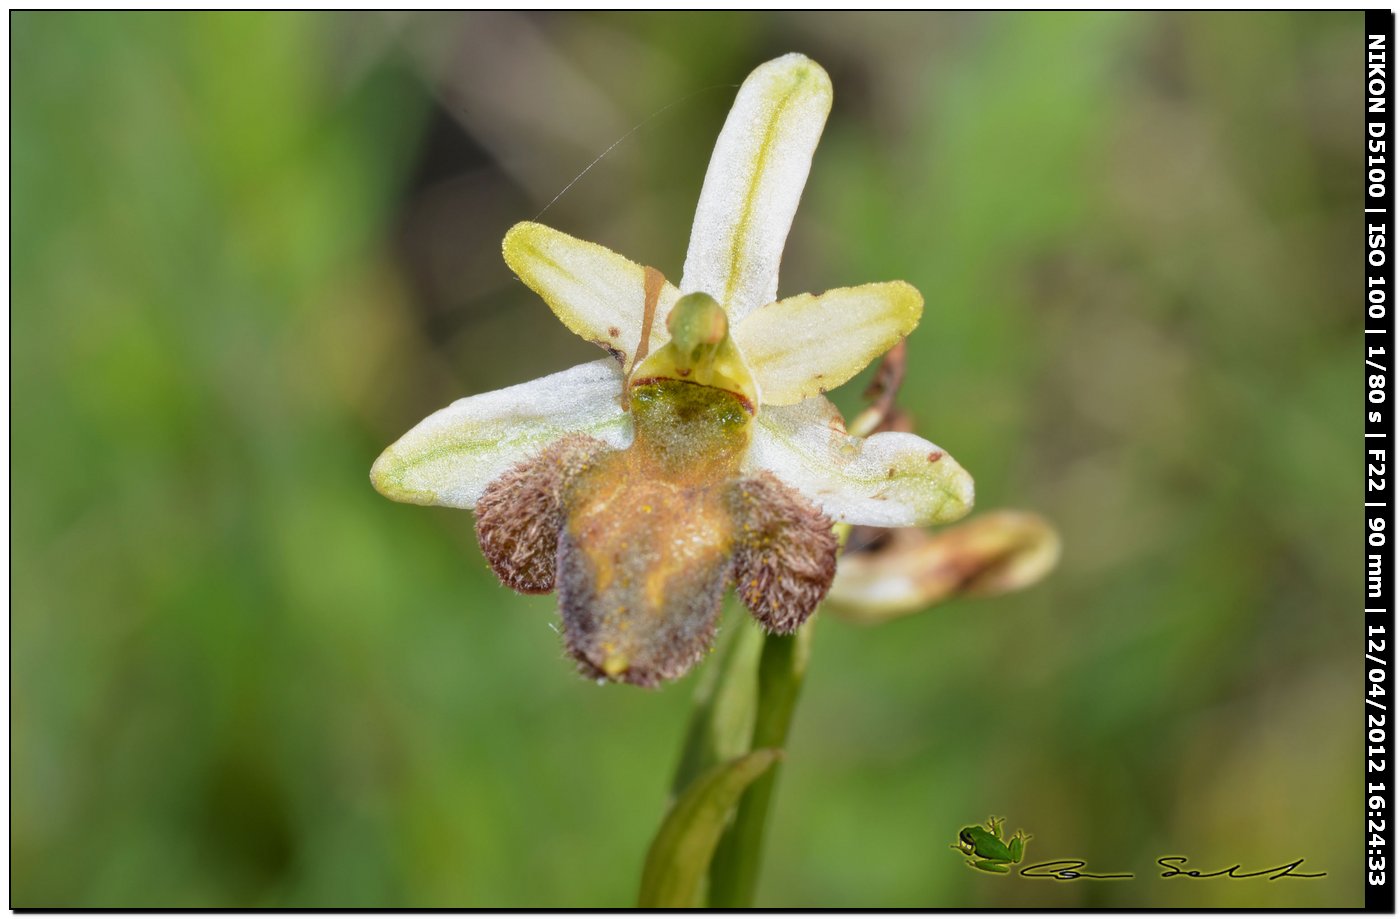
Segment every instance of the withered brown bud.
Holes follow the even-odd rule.
[[[559,535],[565,519],[564,495],[571,482],[604,454],[613,451],[606,443],[584,435],[576,434],[565,437],[533,457],[515,465],[489,484],[476,505],[476,535],[485,558],[504,585],[523,593],[546,593],[554,589]]]
[[[737,482],[730,491],[730,504],[735,526],[736,549],[732,568],[739,597],[762,625],[770,631],[784,634],[795,631],[811,614],[828,591],[835,573],[838,543],[832,529],[832,521],[802,495],[766,472]]]
[[[876,623],[922,611],[943,601],[962,596],[992,596],[1026,588],[1042,579],[1058,562],[1061,541],[1051,525],[1036,514],[1014,511],[994,511],[933,533],[915,527],[885,530],[881,541],[867,545],[866,551],[848,552],[828,597],[828,605],[846,618],[867,623]]]

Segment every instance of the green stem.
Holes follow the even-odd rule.
[[[757,668],[765,635],[745,616],[735,622],[711,666],[704,674],[697,689],[692,715],[672,786],[672,798],[679,797],[700,774],[717,764],[750,752],[757,692]]]
[[[779,770],[776,764],[749,787],[741,799],[732,824],[721,839],[711,863],[709,901],[710,908],[744,908],[752,905],[758,880],[767,820]],[[812,623],[808,622],[792,636],[769,635],[765,639],[759,664],[758,687],[758,705],[750,749],[784,748],[806,670]]]

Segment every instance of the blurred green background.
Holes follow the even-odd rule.
[[[977,478],[980,506],[1033,508],[1058,523],[1066,554],[1051,580],[1021,596],[957,603],[873,630],[822,620],[774,814],[760,906],[1359,906],[1362,892],[1359,457],[1361,14],[732,15],[728,14],[17,14],[12,15],[12,904],[16,906],[627,906],[665,799],[696,675],[659,693],[583,682],[561,656],[552,597],[519,597],[496,584],[476,550],[469,513],[395,505],[372,491],[366,473],[379,451],[424,415],[456,398],[533,378],[596,356],[507,271],[498,252],[506,228],[539,212],[594,156],[642,123],[541,218],[678,277],[705,163],[737,84],[760,61],[800,49],[830,70],[837,98],[786,253],[782,293],[903,277],[927,297],[903,403]],[[959,828],[995,812],[1033,833],[1032,860],[1077,856],[1136,881],[1059,883],[973,873],[948,847]],[[1267,867],[1305,856],[1318,881],[1160,880],[1155,858],[1185,853],[1198,868]]]

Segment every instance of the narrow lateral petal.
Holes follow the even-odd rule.
[[[516,224],[506,235],[503,244],[504,260],[523,282],[544,300],[568,329],[612,353],[629,370],[641,339],[645,312],[646,269],[600,245],[582,240],[537,223],[524,222]],[[665,319],[680,293],[673,285],[663,282],[656,310],[657,319],[651,325],[648,349],[658,347],[667,340]]]
[[[733,336],[759,383],[762,402],[771,405],[791,405],[845,383],[914,329],[922,314],[923,300],[916,288],[899,281],[830,290],[818,295],[803,294],[757,308],[734,328]]]
[[[887,431],[862,439],[848,435],[838,409],[823,397],[813,397],[794,406],[762,408],[756,418],[746,468],[771,470],[780,480],[804,493],[837,522],[884,527],[915,526],[952,521],[966,514],[973,504],[973,483],[970,475],[940,448],[913,434]]]
[[[682,291],[708,293],[724,305],[732,321],[738,321],[754,309],[775,300],[781,254],[832,99],[831,83],[823,68],[801,54],[789,54],[759,66],[742,85],[714,149],[698,203],[681,284]]]
[[[472,509],[489,483],[517,463],[533,455],[568,434],[586,434],[614,447],[625,447],[632,438],[631,418],[619,407],[623,373],[611,359],[598,360],[522,384],[459,400],[426,418],[385,451],[374,464],[370,475],[375,488],[387,497],[400,502]]]

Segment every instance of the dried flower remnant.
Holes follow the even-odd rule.
[[[1059,562],[1060,540],[1055,528],[1037,514],[999,509],[933,533],[919,528],[852,527],[848,534],[826,604],[837,616],[864,624],[876,624],[916,613],[960,596],[993,596],[1025,589],[1042,580]],[[914,430],[913,418],[896,404],[907,366],[907,343],[901,342],[884,355],[864,395],[870,404],[852,420],[851,429],[861,433]]]
[[[946,452],[909,432],[891,431],[855,438],[825,394],[902,340],[921,318],[922,297],[904,282],[876,283],[777,300],[777,271],[785,241],[831,101],[830,80],[817,64],[794,53],[760,66],[742,85],[706,173],[680,286],[608,250],[535,223],[517,224],[504,240],[505,261],[572,331],[606,349],[610,357],[527,383],[459,401],[427,418],[382,454],[370,474],[377,490],[394,500],[475,509],[482,550],[504,584],[527,593],[559,589],[565,648],[589,676],[647,686],[682,676],[710,648],[724,592],[731,585],[765,629],[785,634],[799,627],[827,592],[837,563],[833,522],[889,527],[916,526],[957,519],[972,506],[972,479]]]
[[[909,615],[958,596],[992,596],[1024,589],[1041,580],[1059,562],[1060,542],[1057,533],[1042,517],[1022,511],[993,511],[933,533],[912,527],[885,531],[881,541],[843,556],[826,601],[833,611],[845,618],[870,625]]]

